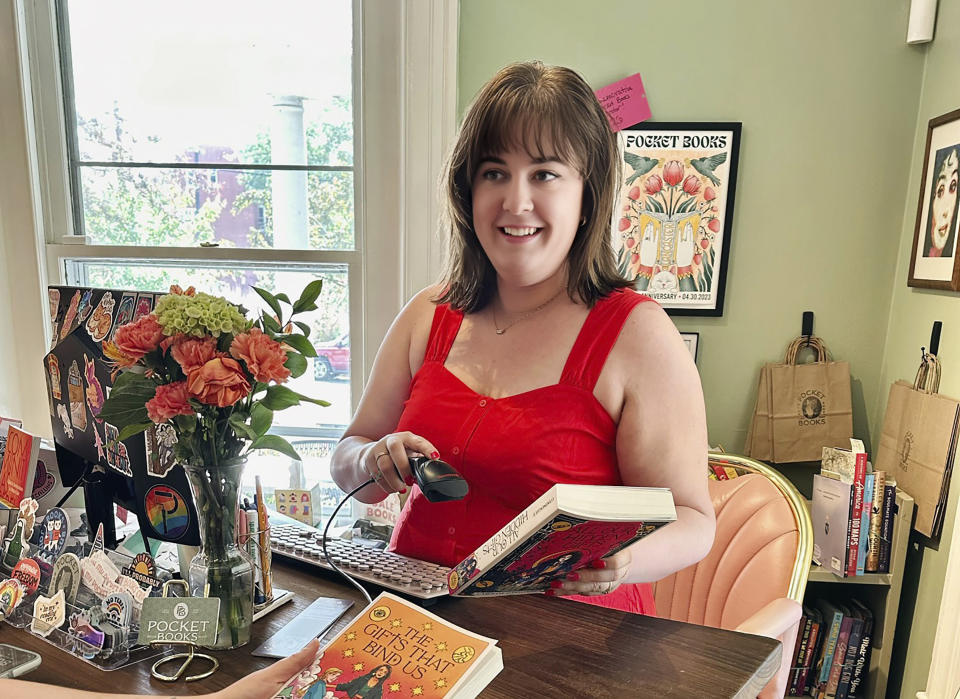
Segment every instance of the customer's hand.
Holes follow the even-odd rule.
[[[632,559],[630,549],[625,549],[606,558],[596,560],[590,564],[571,573],[563,581],[554,581],[553,586],[548,592],[555,596],[582,595],[592,596],[609,594],[619,587],[630,570]]]
[[[212,699],[269,699],[275,695],[289,679],[311,665],[317,653],[319,643],[315,638],[298,652],[269,666],[249,675],[220,691],[208,696]]]

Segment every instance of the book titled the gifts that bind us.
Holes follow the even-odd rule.
[[[329,644],[320,651],[309,667],[288,680],[274,697],[298,699],[322,699],[326,697],[416,697],[420,699],[474,699],[503,668],[502,654],[495,640],[471,632],[449,622],[400,597],[384,592],[377,597]]]
[[[553,580],[560,579],[594,561],[614,554],[676,519],[676,512],[671,491],[666,488],[557,484],[547,491],[469,556],[451,570],[447,578],[450,594],[466,596],[485,596],[535,593],[547,590]]]

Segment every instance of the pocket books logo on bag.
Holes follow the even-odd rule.
[[[818,390],[809,390],[801,393],[798,398],[798,425],[802,426],[811,425],[822,425],[826,423],[824,393]]]
[[[914,437],[912,431],[907,430],[903,437],[903,442],[901,446],[899,454],[900,466],[903,471],[909,471],[909,459]]]

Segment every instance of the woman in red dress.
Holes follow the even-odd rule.
[[[661,486],[672,489],[679,519],[619,553],[577,571],[551,593],[636,612],[653,613],[649,583],[700,560],[711,548],[715,523],[706,483],[707,438],[702,393],[697,371],[676,328],[658,304],[635,292],[617,270],[609,236],[620,166],[616,137],[590,87],[573,70],[526,62],[505,67],[480,91],[466,115],[446,171],[449,219],[448,255],[443,281],[418,293],[398,315],[383,341],[354,419],[332,456],[332,477],[347,492],[372,478],[376,481],[355,495],[368,504],[413,487],[393,534],[392,550],[452,567],[555,483]],[[430,504],[413,484],[407,456],[419,453],[446,460],[466,478],[471,489],[465,500]]]

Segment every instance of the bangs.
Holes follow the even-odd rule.
[[[586,141],[572,124],[578,123],[574,115],[564,114],[554,90],[540,89],[523,94],[511,93],[500,95],[500,99],[492,100],[488,109],[480,117],[476,139],[468,157],[468,171],[472,177],[480,163],[486,159],[513,150],[522,150],[532,159],[555,158],[586,176],[585,166],[575,154],[588,152]]]

